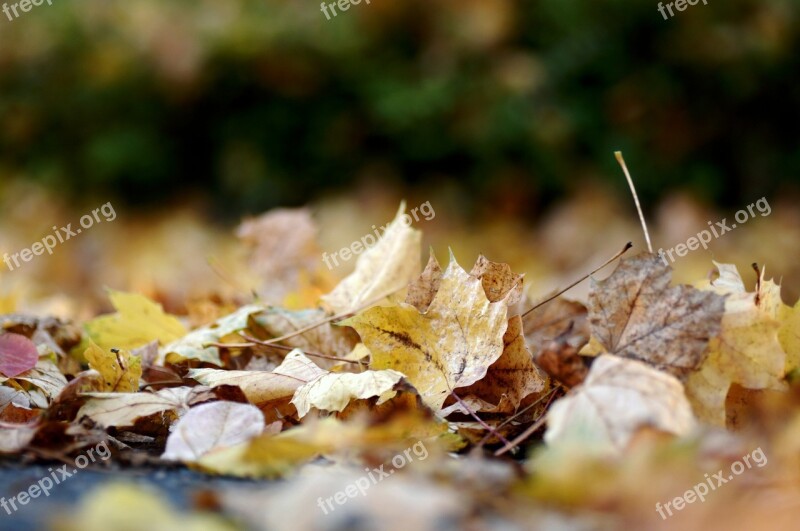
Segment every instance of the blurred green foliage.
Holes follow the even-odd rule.
[[[60,1],[34,9],[13,22],[0,17],[0,175],[40,179],[69,194],[112,194],[134,202],[157,202],[178,196],[210,195],[222,211],[255,211],[278,204],[298,204],[359,179],[457,185],[477,203],[503,202],[526,212],[590,179],[607,179],[624,188],[612,151],[623,149],[644,200],[651,201],[670,188],[686,188],[717,203],[741,202],[793,189],[800,167],[800,151],[794,133],[800,108],[798,34],[800,3],[795,0],[709,0],[663,21],[655,1],[590,0],[371,0],[327,21],[317,3],[276,0],[90,0]]]

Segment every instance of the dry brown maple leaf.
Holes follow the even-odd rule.
[[[537,365],[554,378],[568,387],[573,387],[581,383],[588,373],[588,367],[579,351],[588,341],[590,336],[586,307],[579,303],[560,298],[556,298],[528,313],[522,318],[526,342],[534,355]]]
[[[507,329],[503,338],[505,348],[500,358],[490,366],[485,377],[468,387],[457,389],[459,395],[466,397],[473,396],[488,404],[480,406],[477,411],[504,413],[510,413],[516,410],[523,398],[532,394],[544,391],[546,384],[546,376],[536,366],[522,336],[522,319],[518,316],[514,316],[509,320]]]
[[[657,255],[643,254],[636,257],[622,261],[610,277],[601,281],[591,280],[589,302],[589,319],[593,338],[609,353],[645,362],[681,378],[698,369],[706,358],[709,339],[719,333],[725,298],[712,292],[703,291],[684,285],[670,287],[671,269],[663,264]]]

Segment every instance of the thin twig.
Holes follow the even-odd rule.
[[[479,422],[479,424],[500,440],[507,445],[511,444],[507,439],[494,428],[493,428],[486,423],[453,391],[451,394],[464,409],[474,418]]]
[[[541,306],[553,300],[599,271],[621,256],[633,246],[632,242],[628,242],[623,249],[608,260],[603,264],[574,282],[567,287],[561,290],[550,297],[538,303],[521,315],[523,318],[530,313]]]
[[[625,175],[632,193],[634,200],[642,226],[649,252],[653,254],[653,249],[651,243],[649,234],[645,220],[637,194],[631,177],[621,152],[617,150],[614,154]]]
[[[554,392],[545,407],[545,411],[538,420],[510,443],[494,453],[496,457],[504,454],[517,446],[540,428],[545,422],[547,417],[546,412],[556,393]]]
[[[240,332],[239,335],[256,345],[288,351],[294,350],[297,347],[294,347],[276,344],[270,344],[265,341],[255,338]],[[362,361],[354,361],[310,351],[299,349],[307,356],[315,357],[348,363],[358,364],[361,365]]]

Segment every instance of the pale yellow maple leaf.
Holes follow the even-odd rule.
[[[731,384],[736,383],[748,389],[763,389],[784,390],[783,377],[787,358],[778,339],[780,324],[776,318],[779,311],[776,301],[776,289],[779,302],[779,289],[774,283],[760,282],[758,292],[747,292],[735,266],[715,263],[720,273],[719,279],[713,281],[704,289],[727,295],[720,334],[709,343],[708,357],[699,371],[691,375],[686,383],[686,392],[699,419],[718,426],[724,426],[726,421],[725,400]]]
[[[364,399],[379,396],[378,405],[395,396],[393,389],[403,378],[403,374],[392,370],[384,370],[374,371],[370,370],[360,373],[330,373],[322,375],[297,389],[292,400],[298,412],[300,418],[304,417],[312,407],[320,410],[342,412],[352,399]]]
[[[281,364],[272,371],[197,369],[190,370],[187,376],[213,388],[222,385],[233,385],[239,387],[251,403],[261,405],[274,400],[289,399],[300,386],[312,381],[329,372],[320,368],[299,350],[295,349],[287,355]]]
[[[340,314],[357,310],[376,299],[393,293],[407,286],[420,272],[421,246],[421,232],[403,224],[405,203],[402,202],[395,218],[387,227],[376,243],[359,255],[354,272],[344,279],[328,294],[321,298],[323,305],[334,314]]]
[[[464,271],[451,255],[451,261],[441,279],[439,289],[426,312],[422,313],[414,307],[404,303],[388,307],[374,307],[340,323],[355,328],[372,354],[373,369],[392,369],[403,373],[418,390],[424,402],[436,411],[440,410],[445,400],[455,388],[471,385],[485,376],[490,365],[500,357],[503,351],[503,336],[507,327],[507,305],[504,300],[493,303],[488,300],[480,280]]]
[[[139,294],[109,290],[109,297],[117,313],[98,317],[86,323],[85,327],[88,334],[97,345],[106,350],[113,348],[130,349],[142,346],[154,340],[158,340],[162,345],[175,340],[185,335],[187,331],[180,321],[175,317],[164,312],[160,305]]]
[[[138,391],[139,383],[142,373],[141,358],[132,355],[126,350],[115,349],[111,350],[105,350],[91,342],[84,355],[90,366],[100,374],[102,381],[102,387],[104,392],[133,392]]]

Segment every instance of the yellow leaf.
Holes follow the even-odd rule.
[[[207,369],[191,369],[187,376],[213,388],[222,385],[231,385],[238,386],[250,402],[256,405],[261,405],[274,400],[292,397],[297,389],[304,384],[328,373],[309,360],[300,350],[296,349],[289,353],[280,365],[272,371],[257,371],[249,370],[243,371]]]
[[[500,357],[503,351],[503,336],[508,324],[506,302],[502,301],[492,303],[487,298],[480,280],[470,275],[451,256],[451,261],[441,280],[439,289],[427,311],[421,314],[415,307],[405,304],[389,307],[374,307],[340,323],[355,328],[373,355],[373,369],[393,369],[404,374],[419,391],[424,402],[436,411],[440,410],[445,400],[455,388],[471,385],[485,376],[490,365]]]
[[[731,384],[736,383],[748,389],[766,389],[781,390],[785,388],[783,381],[786,357],[778,338],[779,323],[776,319],[775,290],[777,286],[770,282],[766,283],[761,279],[758,292],[747,293],[735,266],[715,263],[720,271],[720,278],[712,282],[706,289],[727,295],[719,336],[709,343],[709,355],[699,371],[691,375],[686,383],[686,392],[698,417],[706,422],[720,426],[726,425],[725,399]]]
[[[109,297],[117,313],[98,317],[85,324],[87,333],[96,344],[106,350],[113,348],[132,349],[146,344],[157,339],[162,345],[184,336],[187,332],[185,328],[177,318],[164,312],[160,304],[155,303],[142,295],[134,293],[128,293],[110,290]]]
[[[141,358],[131,355],[127,350],[104,350],[92,342],[84,354],[91,368],[99,372],[101,377],[104,391],[111,392],[133,392],[138,391],[140,378],[142,374]]]
[[[301,418],[313,407],[320,410],[342,412],[352,398],[363,399],[374,397],[381,397],[376,406],[395,396],[394,387],[403,378],[403,374],[389,369],[379,371],[366,371],[358,374],[346,373],[330,373],[322,375],[297,389],[292,400]]]

